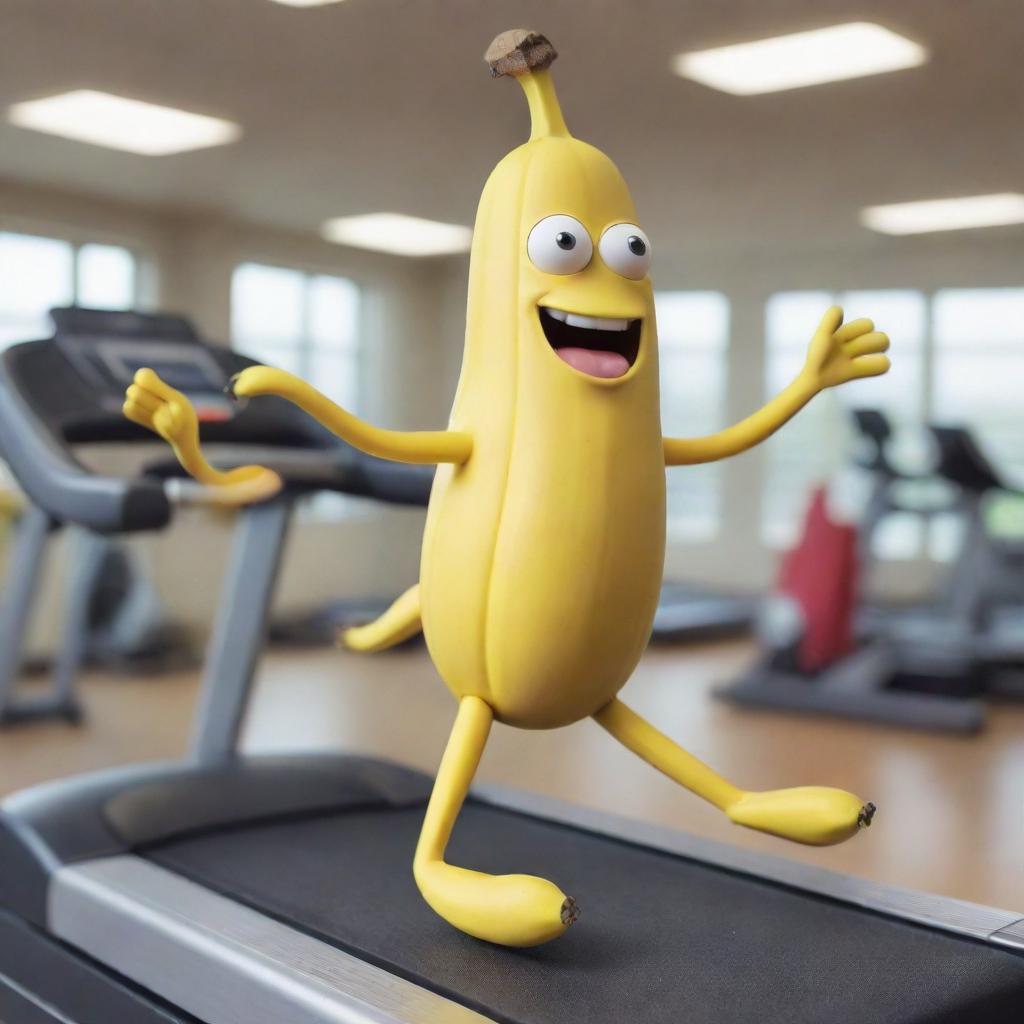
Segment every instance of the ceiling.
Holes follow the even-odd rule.
[[[0,106],[75,88],[95,88],[236,120],[246,132],[237,144],[177,156],[150,158],[110,151],[1,125],[0,177],[175,209],[210,210],[261,223],[314,232],[327,217],[387,210],[471,224],[479,191],[493,164],[527,135],[526,106],[508,80],[491,81],[481,58],[493,35],[512,26],[547,33],[561,54],[554,71],[572,133],[605,149],[621,167],[658,248],[682,251],[780,245],[855,246],[871,239],[856,221],[863,205],[940,196],[1024,189],[1024,13],[1018,0],[910,0],[851,3],[838,0],[598,0],[511,2],[500,0],[356,0],[302,10],[254,0],[0,0]],[[923,68],[764,96],[735,98],[677,78],[667,68],[676,52],[850,20],[875,20],[926,44],[933,56]]]

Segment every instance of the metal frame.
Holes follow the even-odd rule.
[[[24,643],[40,580],[48,538],[58,524],[38,506],[30,505],[23,513],[17,525],[8,569],[0,602],[0,724],[12,724],[40,718],[62,718],[74,724],[82,718],[82,711],[73,691],[84,637],[78,637],[74,587],[67,601],[65,627],[61,648],[73,648],[63,652],[54,672],[53,682],[49,690],[40,695],[26,698],[16,695],[16,685],[23,661]],[[75,577],[77,589],[86,571],[84,567]],[[81,613],[83,630],[86,610],[83,606]]]
[[[52,883],[47,914],[50,932],[192,1014],[215,1024],[485,1024],[487,1017],[140,858],[124,854],[71,864],[57,870]],[[499,807],[684,858],[708,868],[751,876],[758,880],[839,901],[857,909],[940,930],[1024,955],[1024,915],[836,874],[826,870],[505,787],[488,785],[474,788],[472,797]]]
[[[232,756],[237,751],[238,739],[251,694],[254,675],[264,646],[267,624],[294,504],[294,497],[283,496],[273,501],[252,506],[240,513],[204,669],[199,706],[197,710],[190,746],[191,756],[201,763],[214,764]]]
[[[139,984],[209,1024],[488,1024],[489,1018],[135,856],[117,856],[60,868],[53,879],[49,904],[49,931]]]
[[[109,537],[83,530],[75,530],[68,540],[72,544],[71,571],[63,603],[63,625],[52,672],[54,692],[71,701],[75,701],[74,692],[78,676],[88,656],[90,635],[89,624],[89,605],[113,542]]]

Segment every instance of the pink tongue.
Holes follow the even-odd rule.
[[[556,350],[557,355],[570,366],[579,371],[595,377],[609,379],[620,377],[629,370],[629,363],[623,355],[615,352],[587,349],[576,347],[563,347]]]

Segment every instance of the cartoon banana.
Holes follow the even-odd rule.
[[[345,641],[358,650],[380,650],[423,630],[432,659],[460,705],[439,771],[414,860],[414,874],[427,903],[455,926],[487,941],[516,946],[539,944],[560,934],[578,917],[575,903],[550,881],[523,875],[491,876],[445,863],[445,848],[495,720],[526,729],[555,728],[590,716],[636,754],[743,825],[802,843],[822,845],[844,841],[870,822],[875,807],[844,791],[817,787],[750,793],[733,786],[630,710],[616,696],[634,669],[648,640],[659,592],[664,557],[665,467],[711,461],[739,453],[769,436],[825,387],[886,372],[888,339],[864,319],[843,326],[839,308],[828,310],[812,340],[805,367],[792,384],[752,416],[714,436],[665,440],[660,427],[656,326],[649,270],[652,251],[622,176],[607,156],[568,133],[548,69],[556,54],[546,37],[518,29],[497,37],[485,55],[494,76],[515,76],[527,96],[532,122],[531,139],[503,158],[484,185],[472,244],[464,362],[448,430],[418,433],[389,432],[364,423],[288,373],[265,367],[248,368],[233,383],[238,396],[272,394],[288,398],[344,439],[371,454],[400,461],[438,464],[424,535],[420,581],[376,622],[347,631]],[[229,495],[272,485],[257,467],[220,475],[202,459],[187,399],[144,369],[128,392],[124,413],[172,442],[183,464],[208,484],[224,483]]]

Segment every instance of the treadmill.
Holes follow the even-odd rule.
[[[528,871],[556,879],[581,902],[583,917],[563,938],[535,949],[503,949],[468,937],[434,915],[412,882],[412,854],[432,780],[401,765],[356,754],[243,755],[237,747],[291,508],[299,495],[326,490],[400,501],[422,493],[423,472],[376,462],[329,438],[284,403],[263,397],[238,408],[220,396],[221,386],[249,360],[180,334],[130,340],[95,330],[72,351],[52,339],[19,345],[0,354],[0,435],[14,472],[30,497],[57,518],[99,532],[163,529],[179,506],[205,493],[166,473],[119,480],[90,473],[69,452],[72,439],[147,440],[150,435],[119,417],[120,394],[135,368],[149,363],[188,391],[207,415],[203,433],[242,451],[255,444],[287,483],[281,496],[240,512],[189,754],[182,762],[123,767],[36,786],[0,803],[0,1018],[7,1024],[421,1024],[678,1023],[894,1024],[1019,1022],[1024,996],[1024,915],[871,883],[506,789],[478,786],[468,801],[449,847],[453,862],[487,871]]]
[[[195,667],[196,660],[180,626],[166,618],[158,596],[131,553],[111,536],[73,529],[66,558],[72,566],[60,600],[60,623],[53,659],[32,659],[25,655],[31,617],[37,605],[48,549],[63,525],[43,509],[31,503],[22,510],[12,536],[0,597],[0,727],[45,719],[59,719],[75,725],[83,720],[83,711],[75,689],[83,666],[99,664],[114,671],[139,675]],[[105,311],[70,308],[51,309],[56,339],[70,346],[83,334],[82,324],[108,322]],[[109,332],[144,333],[172,329],[168,321],[144,316],[124,321],[116,315],[109,319]],[[22,675],[48,668],[51,677],[48,685],[23,695],[18,684]],[[176,327],[194,335],[191,326],[181,322]]]
[[[946,586],[946,601],[952,628],[958,630],[979,660],[991,670],[986,689],[998,696],[1024,699],[1024,682],[1019,671],[1024,667],[1024,545],[1018,540],[1007,541],[994,537],[987,519],[988,505],[994,497],[1024,498],[1024,490],[1004,477],[986,456],[969,430],[961,426],[933,424],[930,428],[938,453],[938,473],[957,487],[966,508],[966,527],[963,545]]]

